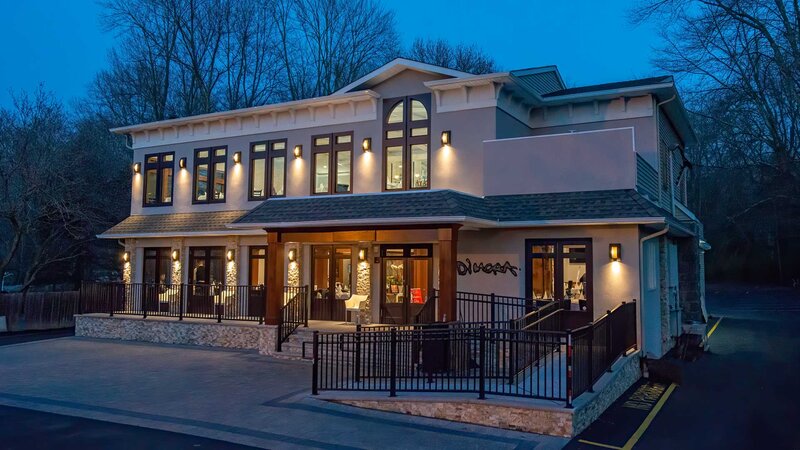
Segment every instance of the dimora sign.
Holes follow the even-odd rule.
[[[470,258],[466,258],[466,261],[457,261],[457,271],[459,276],[463,276],[483,273],[495,275],[510,273],[514,278],[518,276],[519,267],[512,265],[509,261],[505,261],[505,263],[487,263],[471,262]]]

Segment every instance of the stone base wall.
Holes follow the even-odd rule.
[[[261,349],[267,347],[274,349],[275,343],[276,327],[244,323],[218,323],[210,321],[199,321],[188,319],[181,321],[174,319],[150,318],[146,319],[120,316],[111,317],[103,315],[75,315],[75,336],[172,344],[217,347],[240,349]]]
[[[563,437],[574,437],[596,420],[614,401],[641,377],[640,354],[637,352],[616,362],[612,372],[606,375],[596,383],[594,393],[585,393],[573,402],[574,409],[554,407],[537,400],[505,401],[499,396],[489,400],[452,399],[394,398],[387,398],[380,394],[381,398],[342,398],[341,392],[329,401],[371,409],[474,424]],[[401,394],[411,396],[415,394]]]
[[[493,403],[487,400],[481,401],[456,400],[452,401],[400,400],[390,400],[337,400],[337,402],[354,406],[378,410],[467,423],[520,431],[564,437],[572,437],[572,410],[552,408],[536,408],[511,406]]]
[[[608,380],[601,378],[595,386],[595,394],[584,394],[585,400],[580,397],[574,403],[575,408],[572,420],[573,430],[573,435],[577,435],[585,429],[594,421],[619,397],[642,376],[640,352],[637,352],[621,359],[614,367]],[[582,399],[586,403],[581,403]]]

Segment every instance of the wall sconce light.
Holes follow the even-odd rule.
[[[451,144],[451,130],[447,130],[442,132],[441,137],[441,145],[446,146]]]
[[[176,249],[172,251],[171,256],[173,261],[179,261],[180,257],[180,255],[179,250]]]
[[[362,148],[364,152],[370,152],[371,150],[371,138],[364,138],[362,142]]]
[[[295,158],[300,158],[302,155],[302,145],[298,145],[295,145],[293,152]]]
[[[128,251],[124,251],[126,252],[123,252],[122,258],[125,263],[128,263],[130,260],[130,252]]]
[[[185,157],[183,157],[179,159],[179,168],[182,169],[186,169],[186,162],[187,162]]]
[[[611,261],[616,262],[620,261],[621,259],[621,244],[617,243],[613,243],[609,245],[609,256]]]
[[[228,261],[230,262],[234,261],[235,255],[235,250],[231,249],[229,250],[228,250],[226,254],[227,258]]]
[[[135,174],[139,174],[141,169],[141,165],[139,162],[135,162],[132,167]]]
[[[236,164],[240,164],[241,162],[241,156],[242,152],[240,151],[233,153],[233,162]]]
[[[366,260],[366,249],[363,249],[363,248],[359,250],[358,255],[358,260],[362,262]]]
[[[294,249],[290,249],[288,252],[288,260],[291,262],[295,262],[296,260],[296,250]]]

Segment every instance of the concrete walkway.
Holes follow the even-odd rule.
[[[0,347],[0,404],[183,433],[265,448],[509,448],[561,448],[568,440],[362,409],[325,402],[309,397],[310,369],[308,362],[279,360],[244,351],[232,351],[81,338],[72,337]]]

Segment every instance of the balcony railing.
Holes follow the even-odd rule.
[[[218,323],[224,321],[251,321],[263,324],[265,319],[266,289],[263,285],[152,284],[146,283],[84,283],[81,287],[80,313],[105,313],[111,315],[134,315],[146,318],[150,316],[175,317],[181,320],[185,318],[216,319]],[[302,288],[286,286],[284,290],[285,298],[294,297]]]

